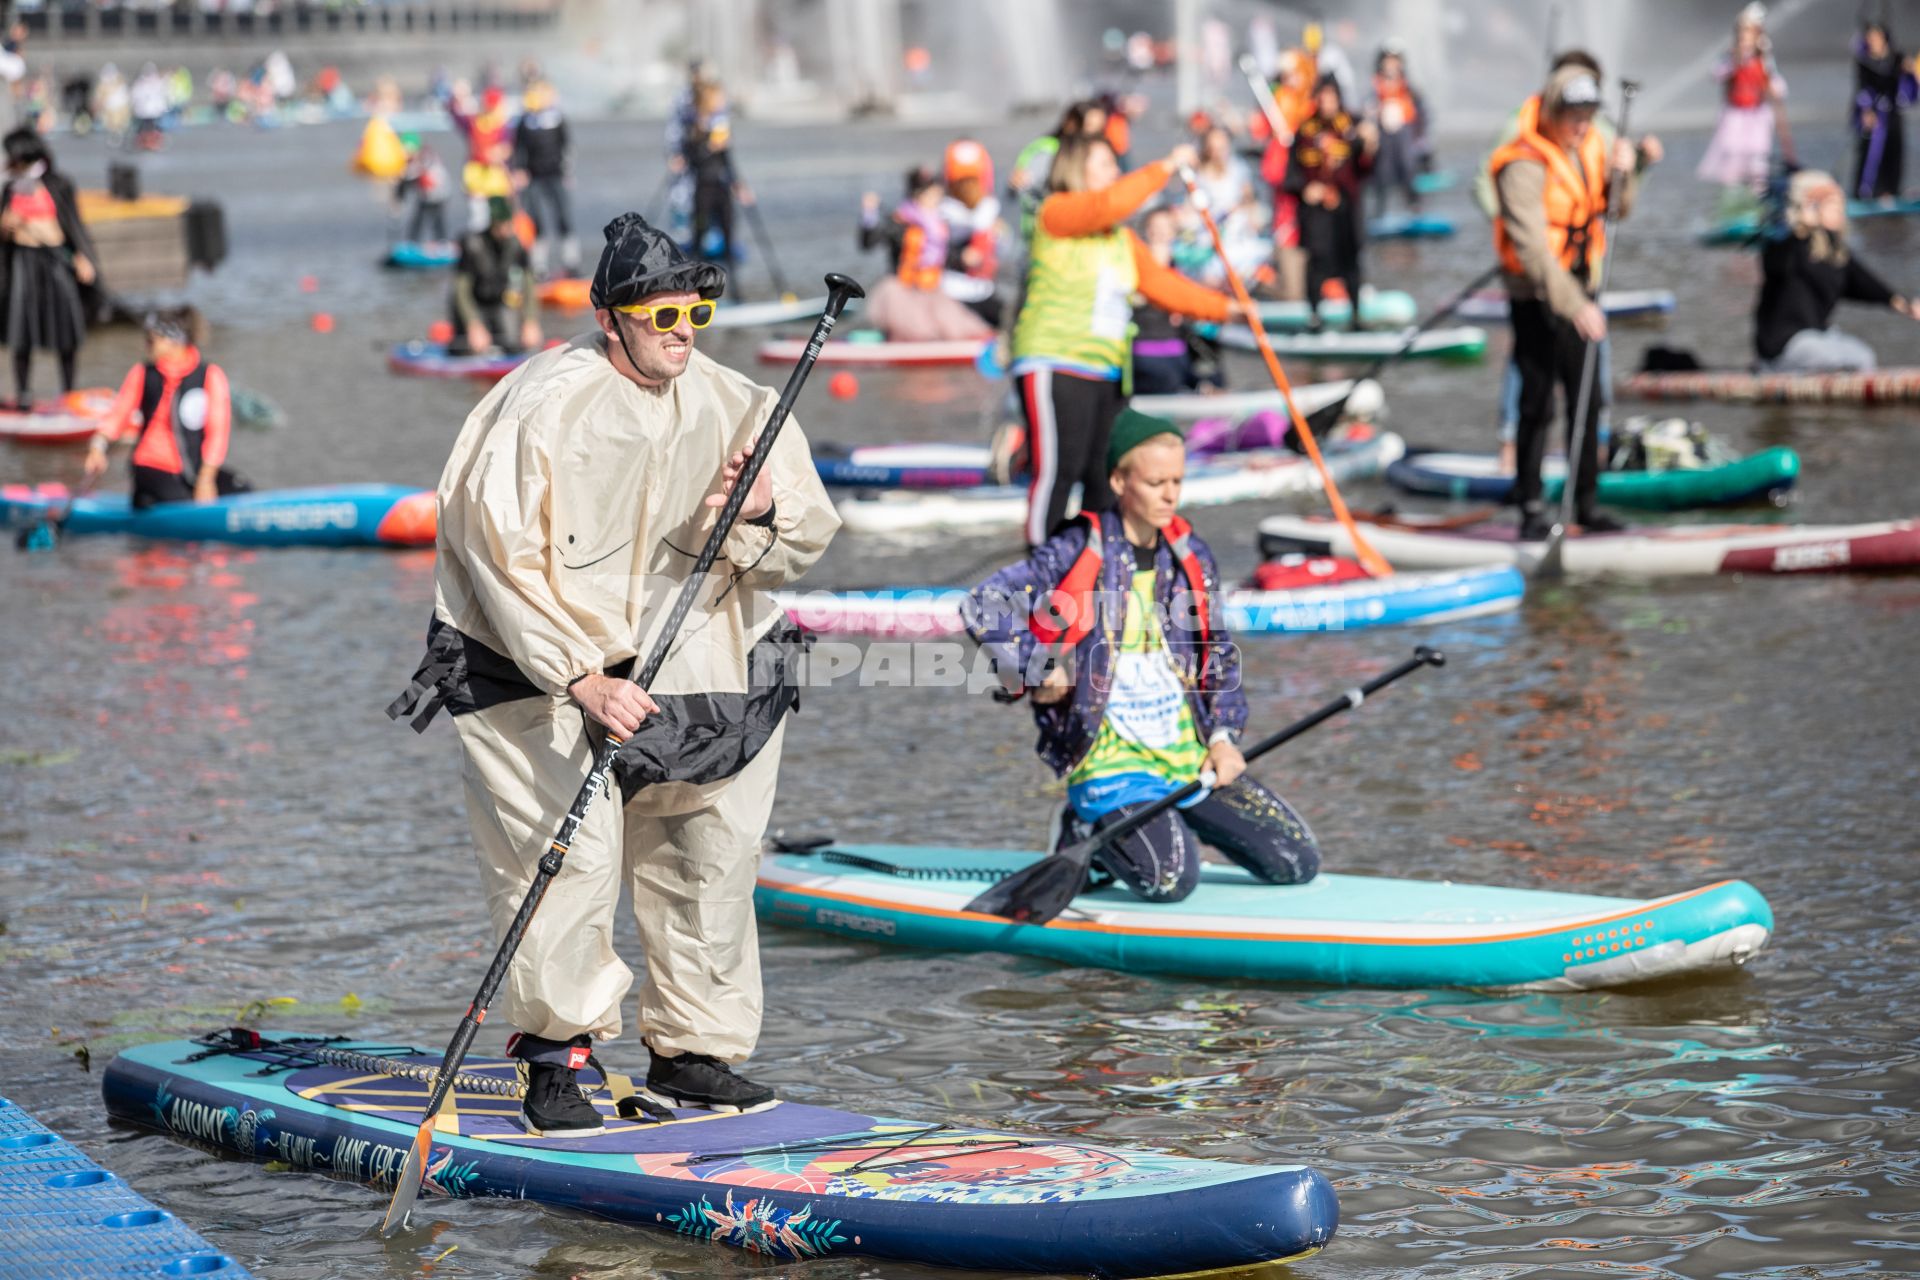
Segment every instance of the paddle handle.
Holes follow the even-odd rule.
[[[1320,451],[1312,431],[1297,404],[1291,384],[1279,362],[1258,315],[1258,310],[1237,270],[1233,267],[1206,195],[1191,168],[1183,167],[1179,173],[1192,201],[1203,218],[1228,281],[1247,318],[1249,328],[1277,389],[1281,392],[1293,424],[1323,484],[1332,511],[1352,541],[1357,559],[1372,577],[1390,577],[1392,568],[1361,534]]]
[[[1445,665],[1445,654],[1424,644],[1415,648],[1412,656],[1363,684],[1347,691],[1305,717],[1261,740],[1242,754],[1249,764],[1338,714],[1359,707],[1368,697],[1412,672],[1427,666],[1440,667]],[[1197,779],[1119,821],[1101,829],[1086,842],[1090,853],[1123,838],[1202,791],[1202,782]]]

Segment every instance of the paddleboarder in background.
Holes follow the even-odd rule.
[[[1422,202],[1414,180],[1425,168],[1430,155],[1426,106],[1406,78],[1404,48],[1397,39],[1384,42],[1377,56],[1371,94],[1364,112],[1380,131],[1375,183],[1380,214],[1388,212],[1388,193],[1400,191],[1410,212],[1418,213]]]
[[[232,411],[229,384],[222,368],[205,360],[200,349],[204,326],[197,310],[184,306],[148,313],[144,323],[148,359],[129,370],[114,401],[91,440],[84,466],[88,482],[96,481],[107,469],[111,444],[129,437],[137,438],[131,458],[133,508],[139,511],[160,503],[213,501],[216,497],[251,491],[251,486],[225,466],[231,434]]]
[[[1359,329],[1362,247],[1364,243],[1362,187],[1372,170],[1379,142],[1378,128],[1370,121],[1356,121],[1346,112],[1338,80],[1325,74],[1315,88],[1315,111],[1296,131],[1285,180],[1286,191],[1297,199],[1301,239],[1307,255],[1306,288],[1314,332],[1321,328],[1320,311],[1327,285],[1338,281],[1351,304],[1349,328]]]
[[[1882,305],[1910,318],[1920,319],[1920,303],[1899,294],[1852,253],[1847,241],[1848,224],[1845,195],[1831,174],[1803,169],[1789,183],[1786,214],[1788,235],[1762,241],[1763,281],[1756,308],[1755,345],[1761,371],[1779,373],[1828,372],[1867,372],[1877,367],[1875,352],[1866,342],[1831,326],[1832,313],[1841,300]]]
[[[497,349],[513,353],[538,347],[543,340],[529,252],[516,234],[512,202],[502,195],[485,200],[486,226],[463,235],[452,288],[453,337],[447,346],[450,354],[477,354]]]
[[[1540,472],[1554,415],[1555,387],[1564,393],[1570,434],[1580,438],[1575,495],[1576,522],[1589,533],[1616,530],[1623,526],[1597,510],[1599,423],[1605,395],[1590,394],[1584,431],[1572,424],[1589,345],[1607,338],[1607,319],[1596,299],[1601,288],[1609,202],[1621,218],[1631,211],[1639,169],[1658,154],[1621,137],[1609,145],[1595,124],[1601,97],[1598,78],[1584,66],[1566,65],[1552,74],[1534,113],[1523,107],[1518,136],[1494,153],[1489,168],[1498,200],[1493,237],[1508,294],[1516,365],[1520,376],[1514,499],[1520,510],[1520,538],[1542,540],[1550,533]],[[1603,383],[1607,373],[1601,367],[1594,381]]]
[[[572,146],[567,119],[559,107],[557,94],[549,82],[536,78],[523,93],[523,113],[515,127],[511,166],[521,203],[531,217],[537,235],[531,252],[535,275],[544,278],[557,256],[560,275],[575,276],[580,268],[580,249],[573,231],[570,166]]]
[[[1722,90],[1723,104],[1716,130],[1696,171],[1699,179],[1724,188],[1723,210],[1730,213],[1741,206],[1751,206],[1755,198],[1763,194],[1769,175],[1775,139],[1775,108],[1785,97],[1786,85],[1773,63],[1770,44],[1765,28],[1766,8],[1758,2],[1745,5],[1736,20],[1731,51],[1714,69]]]
[[[23,411],[32,409],[31,368],[35,350],[52,350],[58,358],[62,394],[73,391],[77,351],[86,339],[87,307],[83,292],[96,284],[95,245],[79,214],[73,183],[55,167],[54,158],[42,138],[32,130],[18,129],[4,136],[6,179],[0,187],[0,308],[0,318],[12,356],[16,407]]]
[[[1219,575],[1211,550],[1177,513],[1187,453],[1177,425],[1128,408],[1115,423],[1104,459],[1113,508],[1080,518],[972,591],[964,610],[969,632],[989,655],[1008,695],[1031,701],[1042,759],[1067,781],[1067,804],[1056,820],[1053,849],[1061,849],[1210,772],[1212,790],[1095,853],[1094,864],[1148,902],[1178,902],[1194,891],[1201,868],[1199,841],[1213,846],[1267,884],[1299,884],[1318,874],[1320,851],[1306,823],[1280,798],[1249,776],[1237,742],[1248,716],[1238,652],[1219,612]]]
[[[1856,136],[1853,193],[1857,199],[1893,202],[1900,197],[1904,165],[1904,113],[1920,96],[1920,84],[1916,83],[1915,62],[1893,47],[1890,29],[1884,21],[1867,21],[1854,45],[1855,92],[1850,123]]]
[[[436,600],[427,657],[389,713],[422,727],[443,704],[454,714],[470,825],[495,930],[504,930],[524,897],[554,828],[578,792],[603,725],[626,739],[615,764],[626,803],[593,805],[515,955],[505,988],[504,1018],[519,1030],[508,1051],[530,1065],[524,1113],[530,1131],[572,1137],[600,1131],[601,1121],[575,1080],[592,1045],[619,1036],[633,973],[612,948],[613,915],[624,883],[630,891],[648,968],[636,1024],[652,1056],[645,1088],[660,1102],[742,1112],[772,1105],[775,1093],[736,1074],[760,1033],[762,998],[752,898],[760,847],[776,784],[785,712],[796,702],[801,637],[765,592],[792,583],[822,554],[838,523],[796,422],[780,433],[673,654],[648,690],[625,678],[637,654],[649,650],[726,495],[777,396],[693,349],[726,283],[719,266],[690,260],[667,235],[631,212],[612,221],[590,291],[599,330],[535,357],[497,386],[468,418],[440,481]]]
[[[1100,135],[1082,134],[1063,141],[1048,178],[1049,193],[1037,212],[1023,303],[1012,332],[1013,374],[1025,421],[1030,480],[1025,533],[1030,546],[1043,543],[1064,521],[1072,488],[1079,484],[1082,510],[1100,512],[1112,504],[1105,463],[1108,432],[1130,393],[1126,383],[1134,293],[1163,308],[1202,320],[1223,321],[1240,310],[1227,296],[1194,283],[1156,260],[1125,222],[1160,191],[1178,169],[1192,165],[1196,151],[1187,145],[1122,177],[1109,145]]]

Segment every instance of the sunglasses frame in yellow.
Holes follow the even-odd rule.
[[[672,323],[662,326],[656,313],[665,310],[684,312],[691,328],[698,330],[703,329],[712,323],[718,308],[718,301],[703,299],[693,304],[630,304],[618,306],[612,309],[628,315],[645,315],[653,331],[657,333],[668,333],[678,326],[679,318],[678,314]],[[696,321],[693,316],[694,310],[702,306],[710,308],[706,321]]]

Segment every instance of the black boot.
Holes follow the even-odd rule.
[[[1551,526],[1542,507],[1534,505],[1522,509],[1518,535],[1520,542],[1535,542],[1545,540],[1550,534]]]
[[[1593,512],[1579,518],[1578,523],[1583,534],[1595,534],[1620,532],[1628,528],[1625,524],[1604,513]]]
[[[772,1090],[737,1076],[730,1065],[712,1056],[688,1053],[665,1058],[656,1052],[652,1056],[645,1087],[647,1093],[669,1106],[698,1107],[721,1112],[758,1112],[776,1105],[778,1100]]]
[[[580,1035],[568,1041],[555,1041],[522,1033],[509,1042],[508,1054],[528,1063],[526,1096],[523,1101],[523,1118],[529,1135],[570,1138],[594,1136],[604,1132],[604,1120],[577,1083],[577,1069],[586,1064],[591,1046],[590,1036]]]

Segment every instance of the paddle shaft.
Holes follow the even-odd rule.
[[[754,192],[754,198],[743,203],[748,221],[766,259],[769,274],[779,295],[784,298],[791,294],[775,253],[772,242],[759,211],[758,196]]]
[[[1367,697],[1424,666],[1444,666],[1446,656],[1439,651],[1421,644],[1410,658],[1326,704],[1307,716],[1263,739],[1244,753],[1245,762],[1250,763],[1340,713],[1360,706]],[[1203,782],[1197,779],[1107,827],[1059,856],[1084,860],[1103,847],[1132,833],[1201,791]]]
[[[418,1192],[424,1165],[415,1168],[415,1155],[424,1158],[434,1124],[491,1004],[504,981],[518,947],[549,886],[561,871],[567,851],[598,793],[611,787],[614,758],[625,739],[610,730],[594,753],[592,766],[559,826],[514,917],[509,924],[481,982],[443,1056],[413,1150],[398,1180],[382,1233],[389,1234],[403,1222]],[[829,294],[825,309],[730,493],[644,664],[629,677],[643,688],[653,683],[727,538],[784,422],[847,301],[865,294],[853,280],[837,273],[826,276]]]
[[[1208,200],[1191,169],[1183,169],[1180,174],[1193,202],[1201,214],[1235,297],[1240,303],[1275,386],[1283,395],[1294,427],[1320,477],[1334,515],[1352,540],[1357,558],[1370,575],[1388,577],[1393,571],[1384,558],[1365,540],[1344,501],[1307,422],[1298,407],[1290,383],[1268,339],[1254,303],[1239,274],[1230,261],[1219,227],[1211,212]],[[1357,298],[1351,302],[1357,308],[1360,303]]]
[[[1582,452],[1589,427],[1588,420],[1597,372],[1600,342],[1587,342],[1585,347],[1581,382],[1569,433],[1569,456],[1560,507],[1560,518],[1550,531],[1548,545],[1536,572],[1542,576],[1557,577],[1563,572],[1563,545],[1567,528],[1575,515],[1576,493]],[[1603,292],[1608,276],[1617,238],[1615,231],[1619,201],[1609,197],[1603,220],[1605,243],[1598,286]],[[1639,88],[1637,82],[1623,79],[1619,139],[1627,139],[1632,101]],[[1601,306],[1596,296],[1591,305]]]
[[[1238,65],[1266,119],[1274,139],[1284,146],[1292,142],[1292,130],[1287,126],[1279,108],[1271,87],[1259,73],[1252,55],[1244,55]]]
[[[1501,264],[1496,261],[1457,293],[1454,297],[1419,323],[1396,350],[1377,358],[1364,370],[1352,379],[1347,392],[1339,400],[1307,416],[1309,421],[1323,427],[1335,424],[1358,384],[1374,377],[1388,365],[1403,358],[1414,349],[1420,336],[1442,320],[1450,316],[1502,270]],[[1353,304],[1357,316],[1359,302],[1356,298]]]

